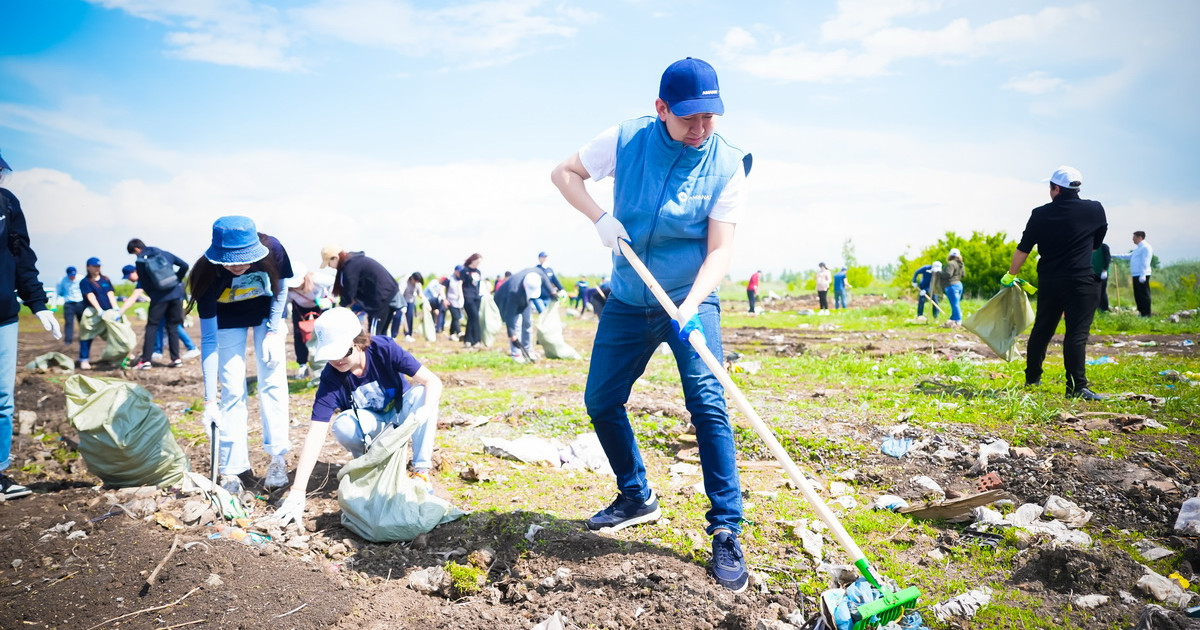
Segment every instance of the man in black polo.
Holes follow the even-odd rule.
[[[1060,319],[1065,316],[1066,329],[1063,346],[1067,396],[1091,400],[1105,399],[1089,389],[1085,371],[1085,354],[1090,328],[1099,299],[1098,285],[1091,263],[1092,252],[1101,246],[1107,231],[1106,213],[1098,201],[1080,199],[1079,194],[1082,178],[1079,170],[1063,165],[1048,178],[1051,203],[1034,209],[1013,255],[1009,270],[1000,281],[1010,286],[1035,245],[1039,250],[1038,275],[1040,287],[1035,320],[1028,340],[1026,378],[1026,386],[1040,385],[1046,350]]]

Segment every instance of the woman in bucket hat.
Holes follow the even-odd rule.
[[[412,478],[420,480],[427,491],[432,492],[430,474],[439,403],[443,385],[440,378],[387,335],[368,335],[356,314],[347,308],[337,307],[324,312],[314,324],[315,360],[326,362],[314,400],[310,426],[298,459],[294,485],[274,516],[284,524],[300,521],[304,512],[309,479],[329,431],[356,459],[364,454],[373,440],[387,427],[416,421],[418,426],[412,436]]]
[[[241,491],[250,467],[247,438],[246,341],[251,334],[257,365],[259,407],[263,429],[263,448],[271,458],[263,484],[267,489],[288,486],[285,453],[289,450],[285,334],[282,318],[287,295],[284,280],[294,274],[286,251],[276,238],[258,232],[252,218],[226,215],[213,224],[211,245],[196,263],[188,280],[190,299],[186,311],[196,307],[200,318],[206,425],[215,425],[219,431],[219,461],[220,485],[235,494]]]

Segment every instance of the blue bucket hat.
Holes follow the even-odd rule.
[[[93,266],[97,267],[101,266],[101,260],[97,257],[90,257],[86,262],[86,266]]]
[[[700,113],[724,114],[724,106],[721,98],[716,71],[712,66],[703,60],[689,57],[671,64],[664,72],[660,82],[659,98],[666,102],[672,114],[682,117]]]
[[[220,217],[213,225],[211,246],[205,251],[205,256],[210,262],[220,265],[237,265],[250,264],[266,257],[269,252],[268,248],[260,242],[254,221],[248,217],[238,216]]]

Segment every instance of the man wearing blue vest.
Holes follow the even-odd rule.
[[[713,536],[712,573],[719,584],[738,593],[746,588],[748,575],[740,544],[742,507],[734,441],[721,384],[685,340],[692,329],[701,330],[712,353],[721,358],[720,307],[715,291],[730,266],[736,224],[744,215],[746,178],[751,157],[714,133],[716,116],[725,113],[715,70],[702,59],[686,58],[671,65],[663,72],[655,115],[631,120],[605,131],[555,168],[551,178],[566,200],[595,224],[602,244],[613,249],[612,290],[599,321],[585,391],[585,406],[616,476],[619,493],[613,503],[587,520],[589,530],[616,529],[654,521],[662,516],[625,409],[632,387],[658,346],[665,341],[673,351],[699,446],[705,491],[711,502],[706,531]],[[670,319],[619,249],[619,240],[627,241],[678,307],[677,320]],[[614,177],[613,212],[606,212],[587,191],[584,180]]]

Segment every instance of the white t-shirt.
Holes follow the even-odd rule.
[[[597,181],[614,174],[616,166],[617,148],[619,129],[616,125],[599,134],[578,151],[582,165],[592,179]],[[745,185],[746,177],[744,168],[738,168],[726,184],[710,211],[709,218],[726,223],[739,223],[745,211],[746,200]]]

